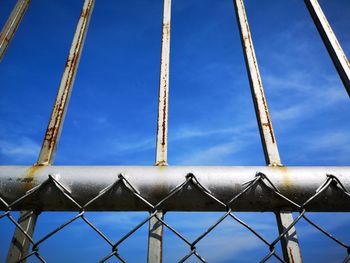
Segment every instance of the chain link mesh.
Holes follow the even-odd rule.
[[[40,245],[46,241],[51,237],[75,221],[79,219],[86,223],[92,229],[110,246],[111,252],[99,261],[105,262],[112,258],[118,259],[121,262],[127,262],[123,256],[119,253],[118,247],[144,225],[149,222],[151,218],[156,218],[160,224],[161,224],[174,234],[188,246],[188,253],[178,262],[186,262],[190,257],[195,257],[202,262],[207,262],[197,249],[196,245],[210,233],[227,218],[234,220],[248,230],[264,244],[266,245],[267,251],[266,255],[260,261],[265,262],[272,258],[276,259],[280,262],[285,262],[282,256],[278,254],[276,247],[283,237],[288,234],[288,231],[302,219],[316,229],[340,246],[343,247],[347,254],[342,262],[350,262],[350,246],[332,235],[306,216],[307,209],[309,204],[328,189],[339,191],[350,201],[350,193],[336,176],[332,175],[327,175],[325,180],[318,188],[313,195],[308,198],[303,204],[299,204],[284,196],[275,186],[264,173],[258,172],[251,180],[243,184],[243,190],[239,193],[232,197],[230,201],[225,203],[216,197],[203,185],[200,182],[194,174],[188,174],[182,183],[173,189],[161,200],[157,203],[153,204],[146,200],[134,186],[124,176],[120,174],[115,182],[107,187],[100,191],[98,195],[85,204],[79,204],[72,196],[67,188],[53,175],[49,175],[47,180],[26,192],[26,194],[10,204],[8,204],[0,194],[0,202],[6,209],[0,216],[0,224],[2,219],[7,218],[24,234],[31,244],[31,251],[20,260],[23,261],[31,257],[35,257],[42,262],[47,262],[44,257],[40,254]],[[21,227],[19,223],[12,214],[12,210],[24,200],[31,197],[48,187],[53,187],[64,195],[62,196],[73,204],[78,212],[75,216],[44,236],[40,240],[35,240]],[[287,206],[300,213],[289,226],[271,242],[269,241],[248,224],[236,216],[234,212],[234,206],[250,191],[255,189],[258,185],[272,192],[276,197],[286,201]],[[113,241],[85,216],[86,209],[93,203],[107,196],[114,188],[121,184],[130,192],[133,197],[144,205],[146,211],[151,212],[148,216],[121,238],[117,241]],[[167,201],[173,198],[179,193],[184,190],[190,190],[195,188],[201,191],[205,196],[220,206],[224,212],[222,216],[194,240],[189,240],[182,234],[169,224],[163,219],[158,217],[157,213]]]

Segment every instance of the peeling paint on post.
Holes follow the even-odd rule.
[[[95,0],[85,0],[77,26],[75,34],[72,42],[71,47],[65,66],[63,74],[50,119],[45,135],[37,163],[32,168],[53,164],[56,150],[60,137],[68,105],[79,63],[83,47]],[[29,241],[23,233],[17,228],[16,228],[10,247],[7,259],[7,263],[18,262],[27,253],[30,244]],[[27,230],[28,234],[32,236],[37,218],[38,214],[36,211],[21,211],[19,221],[22,228]],[[35,175],[35,173],[29,175],[32,179]],[[35,171],[37,169],[31,169]]]
[[[343,50],[326,17],[322,9],[317,0],[305,0],[305,3],[325,45],[335,66],[347,92],[350,97],[350,64]]]
[[[265,156],[266,163],[270,166],[282,166],[277,144],[275,137],[271,120],[268,109],[266,98],[264,94],[264,90],[259,70],[249,26],[243,0],[234,0],[235,9],[237,14],[237,18],[240,30],[241,38],[251,90],[255,108],[256,115]],[[302,262],[301,255],[295,228],[293,226],[288,233],[293,233],[293,235],[288,235],[283,238],[282,245],[282,249],[285,261],[295,263]],[[292,214],[287,212],[281,211],[280,213],[276,213],[278,227],[281,234],[286,227],[288,227],[293,220]]]
[[[8,47],[14,36],[15,32],[16,32],[21,21],[26,12],[27,9],[31,1],[32,0],[18,0],[7,21],[0,34],[0,61],[1,61],[5,54]]]
[[[168,164],[167,158],[168,136],[168,109],[169,87],[169,74],[170,52],[170,39],[171,17],[171,0],[164,0],[163,5],[162,39],[159,88],[158,109],[157,134],[156,143],[156,159],[155,166],[167,166]],[[149,223],[148,253],[148,262],[153,263],[161,263],[162,261],[163,226],[156,217],[152,217]],[[163,219],[164,217],[163,211],[157,211],[156,216],[159,218]]]

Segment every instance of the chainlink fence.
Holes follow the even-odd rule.
[[[327,237],[343,248],[345,256],[343,262],[349,262],[350,258],[350,246],[342,241],[338,239],[308,218],[306,214],[310,203],[317,199],[320,195],[329,190],[338,192],[344,196],[350,203],[350,193],[336,176],[327,174],[323,183],[317,188],[312,196],[309,196],[305,202],[299,204],[283,195],[270,180],[268,176],[263,173],[257,172],[255,176],[253,175],[251,180],[243,184],[243,190],[239,193],[235,195],[227,202],[225,202],[216,197],[198,180],[194,174],[188,174],[182,183],[173,189],[164,197],[157,202],[153,204],[140,194],[130,181],[121,174],[116,177],[116,181],[99,192],[99,194],[88,202],[84,204],[80,204],[74,198],[69,190],[53,175],[49,175],[46,181],[39,185],[27,191],[27,193],[10,204],[0,197],[2,209],[6,211],[0,217],[3,220],[8,219],[23,233],[31,245],[31,251],[23,257],[21,262],[31,257],[35,257],[42,262],[47,262],[44,257],[40,254],[40,245],[45,242],[57,233],[77,220],[81,220],[94,231],[107,243],[112,252],[99,261],[104,262],[108,261],[112,258],[117,259],[121,262],[127,262],[124,256],[119,252],[118,248],[131,236],[143,226],[148,223],[152,218],[156,218],[158,224],[164,226],[188,246],[188,253],[181,258],[178,262],[186,262],[190,257],[195,257],[202,262],[207,262],[197,249],[197,245],[218,226],[227,218],[233,220],[248,230],[266,246],[266,256],[261,258],[261,262],[266,262],[272,257],[276,259],[280,262],[284,262],[283,255],[277,254],[276,247],[284,236],[290,235],[289,231],[293,226],[297,225],[300,220],[304,220]],[[277,198],[282,200],[286,203],[286,207],[290,207],[299,212],[299,214],[289,226],[273,240],[269,241],[251,226],[235,215],[235,205],[247,196],[250,192],[255,191],[255,187],[262,187],[270,192]],[[183,234],[167,223],[165,218],[160,217],[156,214],[160,211],[172,212],[164,210],[168,201],[176,198],[176,196],[184,192],[199,190],[203,195],[203,200],[208,199],[218,205],[223,211],[222,215],[205,231],[194,240],[190,240]],[[85,213],[94,202],[102,202],[107,200],[113,196],[113,192],[120,188],[127,189],[134,201],[140,203],[150,215],[143,220],[122,237],[118,240],[112,240],[105,234],[93,223],[86,217]],[[69,202],[77,209],[77,214],[73,217],[42,237],[38,240],[34,240],[21,226],[11,213],[12,210],[28,199],[38,197],[44,198],[48,191],[52,192],[54,189],[60,192],[59,198]]]
[[[341,177],[331,173],[323,173],[323,181],[314,188],[315,177],[304,179],[307,188],[304,192],[292,184],[300,185],[296,178],[290,178],[283,191],[271,178],[271,174],[257,170],[246,182],[238,184],[239,192],[225,193],[226,199],[219,191],[213,191],[212,185],[208,185],[208,181],[213,184],[220,182],[220,177],[211,177],[205,182],[195,173],[189,172],[181,179],[181,183],[164,193],[164,189],[171,184],[169,178],[162,179],[163,189],[150,200],[138,187],[138,183],[123,173],[115,174],[114,182],[101,190],[86,202],[82,202],[71,190],[71,185],[62,179],[66,175],[48,174],[44,181],[38,183],[37,169],[53,166],[55,153],[60,137],[68,104],[95,0],[84,0],[84,4],[81,12],[56,99],[37,163],[30,170],[24,177],[6,177],[8,167],[0,167],[0,204],[2,212],[0,216],[0,224],[5,220],[9,220],[16,230],[10,246],[7,262],[23,262],[34,259],[47,263],[41,247],[75,222],[79,221],[91,228],[110,249],[110,252],[100,259],[100,262],[113,261],[127,262],[128,256],[120,252],[120,246],[128,241],[145,225],[149,225],[148,248],[148,263],[162,263],[163,231],[172,232],[187,248],[187,252],[173,261],[184,262],[194,260],[201,262],[208,262],[199,247],[225,220],[234,221],[260,241],[266,253],[259,261],[298,262],[302,261],[297,235],[298,226],[304,222],[333,242],[344,251],[343,262],[350,262],[350,246],[330,233],[308,216],[308,212],[333,211],[327,200],[337,197],[344,206],[336,208],[338,212],[350,210],[350,195],[349,191],[350,179],[347,167]],[[280,157],[265,96],[243,0],[233,0],[250,84],[267,167],[283,168]],[[170,50],[171,8],[171,0],[164,0],[161,59],[158,108],[158,115],[155,165],[161,170],[166,168],[168,162],[167,157]],[[191,199],[194,192],[201,197],[200,201],[203,212],[211,212],[213,207],[220,213],[208,228],[194,239],[190,238],[166,219],[170,213],[189,210],[173,209],[171,204],[177,203],[177,197]],[[117,240],[111,237],[86,215],[97,204],[102,207],[111,200],[118,203],[125,202],[123,209],[105,209],[105,211],[132,211],[137,205],[138,211],[145,211],[150,214],[133,227],[123,236]],[[304,0],[327,49],[346,89],[350,95],[350,65],[317,0]],[[268,211],[276,214],[279,233],[273,238],[267,238],[256,228],[238,217],[243,200],[247,206],[245,211],[249,211],[251,202],[259,201],[265,203],[274,202]],[[44,202],[54,196],[53,204],[58,204],[61,211],[76,211],[77,214],[56,228],[38,238],[34,238],[35,222],[40,213],[50,211]],[[0,35],[0,59],[2,58],[29,5],[30,0],[18,0]],[[311,209],[313,202],[325,202],[325,209]],[[80,184],[88,193],[91,186],[87,178]],[[14,188],[7,188],[9,180]],[[19,218],[16,218],[16,211],[21,211]],[[114,194],[123,191],[123,197]],[[58,254],[63,252],[57,247]],[[275,205],[278,199],[280,205]],[[296,212],[300,214],[293,218]],[[83,241],[79,246],[85,246]],[[302,230],[298,235],[303,236]],[[227,183],[233,182],[230,178]]]

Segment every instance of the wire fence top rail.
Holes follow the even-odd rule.
[[[57,233],[77,220],[81,220],[94,230],[113,251],[100,261],[104,262],[112,258],[116,258],[123,262],[127,262],[119,252],[118,247],[150,220],[155,219],[157,223],[165,227],[171,231],[189,247],[189,252],[178,262],[184,262],[191,257],[195,257],[202,262],[206,262],[195,246],[227,218],[234,220],[243,226],[268,247],[267,255],[260,261],[264,262],[272,258],[276,259],[281,262],[285,262],[276,251],[276,246],[284,237],[300,220],[304,220],[313,227],[344,248],[348,254],[343,261],[347,262],[350,258],[350,246],[336,238],[308,218],[306,212],[313,209],[319,201],[318,207],[328,209],[336,205],[336,202],[343,201],[348,204],[350,212],[350,194],[346,187],[350,186],[350,168],[332,168],[338,173],[343,173],[347,175],[339,175],[346,185],[336,176],[327,174],[317,188],[304,200],[294,193],[291,197],[286,197],[278,188],[281,183],[276,180],[276,175],[268,176],[260,171],[244,183],[235,181],[233,175],[229,180],[226,173],[220,174],[219,168],[215,171],[224,183],[232,182],[236,189],[240,185],[239,190],[233,191],[229,199],[222,194],[228,192],[219,187],[216,187],[209,169],[203,169],[207,174],[196,177],[193,173],[189,173],[183,178],[183,182],[169,190],[165,190],[166,194],[158,190],[156,194],[160,199],[152,202],[150,197],[143,194],[148,191],[143,188],[158,186],[166,189],[167,184],[172,185],[178,176],[156,177],[152,176],[146,177],[148,182],[141,182],[132,177],[126,167],[118,169],[124,170],[128,176],[118,175],[115,182],[98,191],[97,195],[91,198],[86,203],[81,203],[81,198],[74,196],[72,189],[76,188],[72,182],[66,181],[59,175],[49,175],[47,179],[39,185],[28,190],[25,194],[9,204],[4,198],[0,198],[2,209],[6,211],[0,215],[0,219],[7,218],[22,232],[32,245],[32,251],[25,255],[22,260],[32,257],[36,257],[42,262],[47,262],[40,253],[40,245]],[[57,200],[52,208],[65,208],[72,207],[78,211],[76,215],[38,240],[34,240],[18,223],[12,215],[12,211],[28,200],[36,200],[32,204],[37,207],[30,207],[38,212],[45,206],[45,200]],[[280,211],[282,207],[289,207],[291,211],[298,211],[299,215],[272,241],[268,241],[248,224],[238,218],[234,213],[238,211],[239,204],[243,202],[250,211],[254,210],[254,201],[259,202],[258,208],[268,210],[267,202],[277,204],[274,199],[280,199],[284,204],[277,205],[275,211]],[[135,210],[142,207],[142,210],[150,211],[150,215],[133,228],[124,236],[115,243],[110,239],[93,223],[86,217],[85,212],[91,207],[108,210],[116,204],[123,211],[123,206]],[[222,215],[204,232],[194,240],[190,240],[166,222],[164,218],[157,216],[158,211],[170,211],[178,204],[186,211],[186,204],[190,204],[189,211],[195,211],[196,206],[201,210],[213,211],[208,208],[217,207],[216,211],[223,211]],[[88,181],[86,174],[85,181],[80,187],[86,188],[80,192],[89,191],[88,187],[92,188],[95,182]],[[164,186],[160,186],[155,182],[163,179]],[[239,176],[235,178],[247,180],[247,176]],[[210,181],[213,185],[209,187],[204,185]],[[100,172],[106,172],[106,168],[99,168]],[[294,176],[296,181],[302,180],[299,176]],[[214,192],[220,189],[218,198]],[[10,192],[15,189],[5,187]],[[139,167],[138,172],[146,169]],[[92,169],[83,169],[82,173]],[[293,183],[288,185],[293,189]],[[313,168],[314,172],[320,168]],[[320,177],[319,174],[310,175]],[[314,184],[317,180],[311,180]],[[338,200],[336,196],[342,196]],[[307,184],[302,187],[308,188]],[[274,168],[270,168],[270,173]],[[304,192],[302,196],[307,196]],[[247,198],[249,202],[244,202]],[[135,183],[130,182],[133,179]]]
[[[157,203],[157,210],[163,209],[167,211],[220,211],[225,210],[225,206],[218,206],[216,202],[211,201],[203,194],[208,193],[216,197],[224,203],[228,203],[235,196],[241,196],[240,201],[235,203],[235,211],[277,211],[285,209],[292,211],[299,211],[303,208],[302,204],[317,193],[325,182],[329,183],[323,194],[308,205],[308,211],[350,211],[350,203],[348,198],[348,189],[350,189],[350,167],[218,167],[134,167],[50,166],[39,167],[37,171],[33,173],[33,167],[8,167],[0,166],[0,194],[3,200],[2,210],[5,204],[11,210],[27,209],[31,208],[42,211],[64,211],[84,209],[102,211],[152,211]],[[148,200],[149,206],[135,197],[135,192],[143,200]],[[166,202],[160,201],[169,194],[171,198]]]

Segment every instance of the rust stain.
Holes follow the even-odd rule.
[[[269,113],[267,104],[263,88],[263,86],[259,72],[258,66],[256,61],[254,58],[254,66],[257,73],[257,79],[258,81],[260,94],[264,109],[267,121],[267,123],[263,123],[262,125],[266,127],[268,127],[271,138],[273,144],[275,143],[275,139]],[[253,45],[251,41],[251,38],[249,38],[249,42],[252,50],[253,50]],[[248,30],[250,29],[248,28],[247,28]],[[256,99],[257,101],[257,98]]]
[[[170,22],[163,22],[162,43],[161,69],[160,90],[160,94],[159,103],[162,103],[159,106],[159,110],[158,125],[161,126],[159,130],[161,133],[159,137],[162,155],[161,159],[155,164],[158,166],[163,166],[167,165],[165,158],[165,154],[167,149],[167,125],[168,125],[167,121],[168,117],[167,118],[168,110],[168,84],[169,57],[168,53],[169,47],[168,48],[170,36]]]
[[[168,166],[165,162],[163,165],[156,165],[161,172],[165,172],[168,168]]]
[[[162,160],[158,162],[154,165],[162,168],[163,167],[167,167],[168,165],[166,161],[164,160]]]
[[[169,40],[170,32],[170,23],[168,22],[164,22],[163,25],[163,38],[164,36],[166,40]]]
[[[161,143],[163,147],[166,145],[166,135],[167,117],[167,85],[166,76],[164,76],[164,84],[163,103],[163,107],[162,112],[163,110],[162,128],[162,141]]]
[[[84,8],[81,12],[81,13],[80,17],[85,18],[88,16],[89,12],[89,8],[85,9]]]
[[[290,191],[293,183],[293,181],[290,176],[289,173],[288,167],[282,166],[277,166],[273,169],[278,169],[282,174],[282,181],[283,185],[286,189],[286,190]]]
[[[26,178],[21,181],[25,183],[25,190],[27,191],[33,188],[33,181],[35,176],[38,171],[44,167],[44,165],[36,164],[35,164],[28,169],[26,174]]]
[[[248,22],[246,18],[246,15],[243,3],[243,1],[241,0],[241,4],[244,16],[244,20],[246,29],[248,36],[244,37],[244,42],[248,41],[249,48],[250,48],[255,70],[259,88],[260,96],[263,105],[262,105],[264,109],[267,121],[266,123],[260,123],[263,127],[267,127],[269,131],[271,138],[273,144],[275,144],[275,138],[272,126],[271,120],[269,115],[268,108],[266,100],[264,93],[263,86],[260,75],[258,66],[255,58],[254,49],[251,37],[250,36],[250,31]],[[259,99],[256,93],[254,92],[255,96],[255,100],[258,105],[260,104],[258,99]],[[260,110],[259,112],[259,116],[261,114]],[[261,115],[259,119],[261,121]]]
[[[91,12],[92,7],[94,0],[90,0],[88,5],[87,8],[82,10],[80,17],[84,18],[84,19],[88,18]]]

